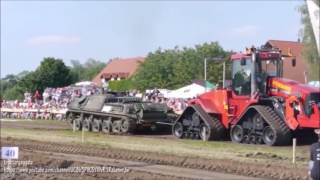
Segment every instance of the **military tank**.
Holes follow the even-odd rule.
[[[100,95],[92,95],[90,96],[77,98],[68,104],[68,109],[66,113],[67,121],[77,130],[109,133],[118,134],[128,134],[135,133],[138,129],[152,128],[156,128],[158,123],[160,124],[164,124],[169,121],[167,114],[167,109],[166,105],[148,102],[143,102],[141,98],[122,96],[118,96],[114,94],[102,94]]]

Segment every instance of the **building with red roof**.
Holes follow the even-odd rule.
[[[108,82],[106,81],[119,80],[126,79],[130,77],[135,73],[139,66],[144,60],[144,57],[136,57],[132,58],[115,58],[110,60],[107,64],[105,68],[101,70],[99,74],[92,79],[94,80],[92,80],[96,85],[101,86],[103,81]]]

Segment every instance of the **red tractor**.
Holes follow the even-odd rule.
[[[290,143],[293,136],[300,130],[310,130],[320,128],[320,90],[288,79],[282,78],[282,67],[283,65],[281,51],[274,49],[259,49],[251,48],[249,52],[245,53],[239,53],[231,55],[232,65],[232,85],[227,88],[219,89],[204,93],[195,99],[188,101],[189,105],[173,124],[173,134],[179,138],[184,138],[208,140],[222,140],[227,138],[229,133],[232,141],[239,143],[266,144],[271,146],[278,145],[285,145]],[[294,59],[292,65],[295,66]]]

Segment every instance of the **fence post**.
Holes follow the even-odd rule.
[[[73,120],[73,132],[75,132],[75,120]]]
[[[292,154],[292,162],[295,166],[296,162],[296,138],[293,138],[293,145],[292,149],[293,147]]]
[[[205,142],[207,137],[206,138],[207,129],[208,128],[204,127],[203,137],[204,137],[203,141]]]
[[[82,124],[82,143],[84,143],[84,129]]]

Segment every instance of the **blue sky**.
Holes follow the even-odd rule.
[[[191,1],[148,1],[43,1],[17,1],[13,2],[7,1],[1,1],[1,77],[13,73],[18,73],[24,70],[34,70],[40,63],[43,58],[49,56],[63,59],[67,65],[70,65],[70,60],[75,59],[84,62],[90,57],[105,62],[112,57],[123,57],[144,56],[149,52],[161,48],[172,48],[177,45],[190,47],[204,42],[217,41],[227,50],[233,50],[238,51],[247,46],[264,44],[269,39],[289,40],[296,41],[301,27],[300,15],[297,9],[304,1]]]

